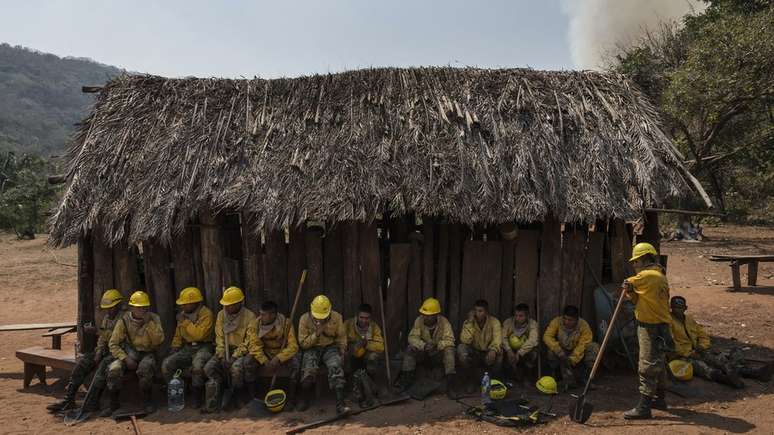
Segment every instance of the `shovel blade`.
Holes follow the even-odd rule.
[[[221,409],[226,409],[229,405],[231,401],[234,392],[233,388],[229,387],[224,390],[221,400]]]
[[[73,426],[88,419],[91,413],[83,411],[80,409],[76,409],[69,413],[66,413],[64,417],[64,422],[66,426]]]
[[[570,417],[572,421],[583,424],[589,419],[593,411],[593,405],[585,401],[585,398],[581,398],[576,401],[571,406],[570,413]]]

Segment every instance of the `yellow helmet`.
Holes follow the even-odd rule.
[[[277,413],[283,410],[286,401],[286,394],[283,390],[279,389],[269,391],[266,395],[264,400],[266,407],[272,412]]]
[[[203,297],[200,290],[195,287],[187,287],[182,290],[176,302],[177,305],[183,305],[195,303],[203,301]]]
[[[419,310],[420,313],[426,315],[433,315],[441,313],[441,307],[440,302],[436,299],[431,297],[426,299],[423,303]]]
[[[331,303],[328,297],[324,295],[317,295],[312,301],[310,305],[312,317],[319,320],[323,320],[329,317],[331,310]]]
[[[669,362],[668,366],[670,371],[675,379],[682,381],[688,381],[692,379],[693,375],[693,368],[692,363],[683,359],[676,359]]]
[[[123,296],[118,290],[114,289],[109,289],[104,292],[101,299],[100,304],[100,309],[108,309],[113,307],[119,304],[123,300]]]
[[[520,349],[522,347],[523,343],[522,339],[518,336],[515,334],[511,334],[508,340],[510,345],[511,349],[515,351]]]
[[[628,260],[631,262],[647,254],[650,254],[658,257],[658,253],[654,246],[649,243],[642,242],[635,245],[632,251],[632,257]]]
[[[490,382],[490,392],[489,394],[491,399],[496,400],[504,399],[507,393],[507,388],[505,384],[500,381],[496,379],[492,379]]]
[[[536,388],[541,392],[545,394],[554,395],[552,394],[557,394],[557,382],[553,377],[549,376],[542,376],[536,383]]]
[[[220,302],[221,305],[226,306],[233,305],[240,302],[244,301],[244,295],[241,289],[234,286],[227,288],[224,292]]]
[[[133,293],[130,297],[129,302],[129,306],[138,307],[148,307],[151,305],[149,296],[145,291],[139,290]]]

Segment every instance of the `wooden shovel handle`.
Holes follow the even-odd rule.
[[[604,354],[605,349],[621,307],[625,298],[625,291],[621,291],[618,301],[607,326],[607,328],[597,356],[595,360],[590,374],[588,378],[582,394],[582,396],[585,396],[598,368]]]
[[[292,307],[288,321],[290,322],[290,328],[292,328],[293,321],[302,289],[306,279],[307,274],[307,270],[305,268],[302,272],[297,289]],[[288,333],[287,328],[283,328],[283,339],[280,351],[287,345],[287,339]],[[276,371],[271,380],[269,390],[272,390],[275,384],[277,376]]]

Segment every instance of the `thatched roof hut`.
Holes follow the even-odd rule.
[[[372,222],[381,217],[418,216],[436,224],[463,228],[506,223],[525,224],[546,221],[579,225],[643,217],[645,208],[658,205],[689,190],[692,185],[669,138],[660,129],[658,115],[641,91],[620,75],[595,72],[552,72],[523,69],[425,68],[383,68],[287,79],[171,79],[148,76],[122,76],[102,87],[92,113],[83,121],[71,145],[67,191],[51,222],[51,244],[62,246],[81,241],[82,245],[113,252],[112,275],[100,285],[92,279],[95,294],[109,282],[117,286],[121,273],[116,253],[143,243],[146,276],[153,255],[168,266],[181,236],[203,245],[193,248],[197,272],[187,279],[204,286],[213,305],[225,272],[207,277],[219,256],[227,256],[231,245],[241,243],[241,269],[228,278],[260,291],[254,299],[273,295],[267,290],[278,261],[287,274],[273,280],[294,282],[292,240],[270,237],[282,228],[297,228],[307,222],[350,223],[361,237],[352,243],[363,248],[360,224],[372,229],[376,281],[387,284],[389,244],[409,242],[387,237],[389,223],[378,233]],[[422,297],[442,292],[450,299],[465,293],[464,277],[450,275],[453,267],[463,268],[466,240],[475,240],[473,233],[449,233],[462,239],[461,256],[438,271],[443,242],[454,248],[440,227],[428,237],[428,224],[424,225],[423,267],[409,266],[421,271]],[[362,251],[347,249],[347,230],[342,233],[344,279],[330,283],[321,277],[316,291],[343,286],[342,301],[352,303],[352,289],[366,299]],[[204,245],[225,239],[205,234],[213,225],[228,233],[226,221],[206,221],[210,215],[237,214],[235,243],[224,242],[213,254]],[[558,226],[550,225],[560,240],[545,241],[546,225],[542,228],[539,269],[562,266],[548,248],[566,249]],[[503,295],[521,288],[502,270]],[[250,266],[243,260],[249,256],[263,278],[250,285]],[[292,298],[292,285],[276,284],[285,302]],[[306,247],[296,256],[311,267],[308,238]],[[93,268],[98,255],[93,252],[82,268]],[[183,281],[164,284],[179,291]],[[584,233],[580,249],[592,238]],[[190,233],[192,223],[199,226],[193,238]]]

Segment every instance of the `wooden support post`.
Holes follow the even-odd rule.
[[[438,243],[435,286],[435,296],[440,302],[444,312],[448,313],[448,288],[450,236],[450,229],[448,223],[439,223],[437,226]]]
[[[758,261],[751,261],[748,265],[748,285],[751,286],[756,286],[757,282],[758,266]]]
[[[615,219],[610,227],[610,244],[612,281],[615,283],[621,283],[624,279],[633,274],[633,270],[628,260],[630,258],[632,247],[628,232],[624,221],[620,219]]]
[[[499,307],[500,301],[500,283],[502,271],[502,256],[501,251],[502,247],[499,242],[487,242],[475,240],[469,240],[464,243],[461,291],[461,309],[460,320],[465,320],[468,312],[473,309],[474,302],[478,299],[486,299],[491,308]]]
[[[737,291],[737,292],[741,290],[740,264],[734,260],[730,265],[732,271],[733,291]]]
[[[464,225],[456,224],[449,224],[449,276],[448,307],[443,309],[447,311],[448,318],[451,324],[456,327],[460,324],[461,302],[462,266],[463,246],[467,233]],[[408,309],[414,309],[412,306]]]
[[[514,305],[524,303],[528,305],[533,316],[535,316],[536,302],[536,292],[539,267],[539,254],[540,232],[536,230],[519,229],[518,236],[516,241],[515,264],[515,274]],[[514,313],[509,313],[509,317]]]
[[[337,224],[333,224],[328,226],[324,237],[323,244],[324,266],[323,266],[325,293],[331,301],[334,307],[343,307],[343,274],[344,276],[343,261],[342,235],[343,227]]]
[[[198,287],[199,285],[196,275],[196,269],[194,263],[193,229],[188,225],[182,232],[174,237],[172,241],[172,245],[170,250],[171,254],[174,272],[174,285],[175,295],[179,295],[180,291],[184,288],[193,286]]]
[[[353,221],[347,221],[341,224],[342,231],[343,285],[343,300],[341,306],[341,314],[346,318],[353,316],[357,306],[361,303],[362,299],[360,276],[359,248],[357,223]]]
[[[660,252],[660,244],[661,236],[659,226],[658,213],[654,211],[646,211],[644,217],[644,226],[643,233],[641,237],[641,241],[650,243],[655,247],[658,252]]]
[[[266,299],[275,301],[282,312],[289,312],[291,309],[287,294],[287,274],[288,256],[284,230],[278,229],[266,231],[265,250],[263,266],[264,266],[264,301]]]
[[[306,228],[305,236],[306,258],[308,273],[308,277],[300,298],[299,307],[308,307],[313,297],[323,293],[325,289],[324,282],[324,266],[323,243],[323,229],[317,226]],[[299,312],[296,316],[300,317],[303,312]]]
[[[199,230],[201,247],[201,258],[204,282],[204,288],[201,289],[204,293],[206,304],[213,312],[217,313],[221,308],[219,303],[223,290],[225,284],[222,269],[224,255],[220,230],[221,218],[214,215],[208,211],[204,211],[200,213],[200,226]]]
[[[163,350],[167,349],[173,337],[176,324],[175,295],[170,268],[170,257],[168,248],[158,241],[143,242],[143,247],[145,259],[145,268],[147,289],[152,299],[152,311],[156,312],[161,319],[165,338]]]
[[[584,226],[577,228],[572,228],[568,225],[563,235],[562,250],[561,295],[560,308],[569,305],[574,305],[580,309],[582,299],[584,274],[586,269],[585,265],[584,254],[586,243],[587,228]]]
[[[585,272],[583,282],[583,294],[581,304],[581,316],[591,325],[596,325],[597,323],[594,299],[594,291],[598,286],[598,282],[602,284],[603,258],[604,245],[606,234],[605,232],[594,231],[588,233],[588,240],[585,257],[589,264],[584,264]],[[596,330],[596,328],[591,329]]]
[[[306,248],[305,244],[306,236],[306,224],[297,226],[289,227],[288,260],[287,287],[288,301],[289,305],[286,311],[289,315],[301,275],[303,270],[307,269]]]
[[[546,326],[551,319],[561,313],[561,261],[561,222],[551,217],[546,217],[542,224],[541,241],[540,268],[538,282],[538,299],[537,304],[540,310],[541,330]]]
[[[404,215],[405,216],[389,217],[389,225],[390,241],[393,243],[409,243],[409,235],[414,225],[414,214]]]
[[[504,240],[500,242],[502,247],[502,260],[500,286],[500,297],[499,308],[489,305],[493,315],[499,315],[499,318],[503,320],[513,315],[514,301],[514,272],[516,240]]]
[[[246,300],[246,306],[256,313],[259,308],[263,291],[263,274],[261,234],[257,229],[256,222],[253,216],[246,212],[241,215],[242,255],[242,268],[244,272],[244,289]]]
[[[93,252],[94,259],[93,286],[94,314],[94,321],[96,325],[99,325],[103,317],[103,313],[100,307],[102,295],[106,290],[115,288],[113,266],[113,258],[112,249],[107,245],[101,232],[101,228],[92,230]]]
[[[388,329],[387,334],[388,347],[396,354],[404,347],[407,332],[415,318],[418,307],[413,307],[408,304],[407,295],[407,288],[409,272],[409,266],[411,255],[411,245],[407,243],[391,243],[390,248],[390,282],[385,303]],[[401,336],[405,340],[400,340]]]
[[[129,246],[125,240],[118,243],[113,246],[113,260],[114,282],[118,290],[127,298],[139,287],[139,275],[137,265],[137,250],[134,245]]]
[[[93,350],[96,345],[95,335],[85,334],[83,330],[83,324],[90,322],[94,323],[94,300],[93,296],[94,278],[94,255],[91,235],[84,235],[79,238],[78,245],[78,293],[77,326],[78,338],[80,345],[80,351],[85,352]]]
[[[422,296],[423,299],[435,296],[435,251],[436,223],[435,218],[427,216],[422,218],[423,224],[422,230],[423,234],[423,243],[422,247],[423,251]]]
[[[373,309],[372,317],[381,325],[381,314],[379,308],[379,288],[381,281],[381,275],[378,231],[376,222],[369,223],[358,223],[358,232],[360,267],[360,273],[362,301],[371,305]],[[352,315],[356,315],[355,311]]]
[[[423,261],[422,246],[419,238],[416,234],[409,237],[411,241],[410,244],[410,255],[407,284],[407,311],[416,313],[423,301],[422,296],[422,259]]]
[[[224,280],[226,287],[235,286],[242,288],[244,287],[244,282],[242,266],[242,240],[240,222],[240,215],[232,213],[224,214],[220,229],[224,258],[223,265]]]

